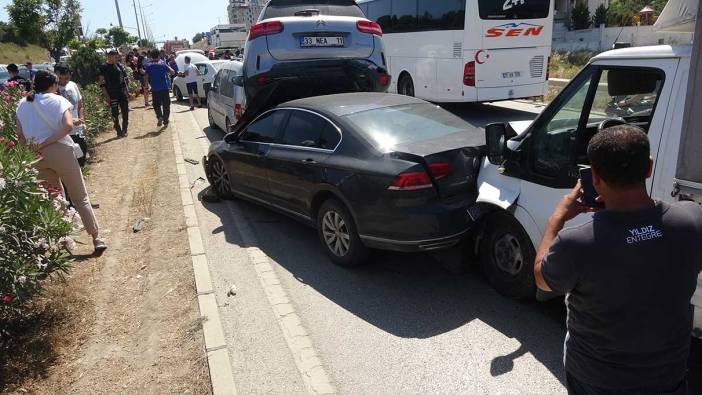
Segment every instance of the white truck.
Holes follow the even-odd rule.
[[[639,47],[609,51],[594,57],[534,121],[493,124],[486,127],[488,153],[478,177],[479,195],[477,203],[468,213],[481,225],[473,246],[480,257],[489,281],[502,294],[512,297],[533,297],[536,291],[533,275],[535,248],[539,244],[549,217],[560,199],[573,188],[578,178],[578,165],[587,165],[586,147],[593,135],[607,126],[625,123],[638,125],[648,132],[654,164],[654,172],[647,184],[653,199],[671,202],[680,199],[692,199],[702,203],[702,100],[699,95],[702,85],[702,55],[698,41],[702,38],[702,23],[698,22],[694,56],[692,45]],[[694,334],[702,338],[702,276],[691,304],[695,305]],[[669,4],[689,14],[691,3],[697,16],[697,0],[671,0]],[[575,225],[587,221],[591,215],[580,215],[566,225]]]

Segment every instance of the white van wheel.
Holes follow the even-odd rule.
[[[520,224],[509,212],[498,212],[488,216],[485,229],[480,245],[480,257],[485,274],[492,286],[502,295],[516,299],[534,298],[536,294],[536,288],[533,271],[533,265],[535,257],[535,252],[530,239]]]

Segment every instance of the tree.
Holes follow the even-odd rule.
[[[591,18],[588,6],[585,1],[578,1],[571,12],[572,26],[574,30],[578,30],[587,29],[590,27]]]
[[[136,42],[130,34],[120,27],[115,26],[109,29],[107,35],[110,39],[111,43],[116,47],[121,47],[124,45],[130,44]]]
[[[42,38],[44,23],[44,0],[14,0],[6,8],[11,22],[14,27],[16,36],[29,43],[38,44]]]
[[[201,41],[204,37],[203,33],[198,33],[193,37],[192,42],[195,43]]]
[[[79,48],[71,57],[69,61],[72,71],[74,80],[84,86],[94,83],[97,79],[97,71],[99,66],[104,62],[104,58],[98,54],[96,50],[99,43],[91,40]]]
[[[80,22],[80,17],[81,7],[78,0],[46,0],[45,13],[45,29],[44,31],[45,39],[42,46],[48,49],[52,58],[58,63],[63,53],[63,49],[77,36],[77,32]]]
[[[144,39],[138,40],[137,43],[138,46],[144,48],[155,48],[155,46],[152,42],[145,38]]]
[[[636,23],[634,17],[638,16],[641,9],[647,5],[650,5],[659,15],[667,3],[667,0],[611,0],[607,13],[607,26],[630,26]]]
[[[594,15],[593,14],[593,18],[592,22],[595,27],[606,24],[607,16],[608,9],[603,5],[605,4],[600,4],[597,8]]]

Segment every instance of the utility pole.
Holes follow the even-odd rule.
[[[120,10],[118,0],[115,0],[115,4],[118,18],[120,28],[123,28],[123,25]]]
[[[142,28],[143,29],[145,38],[148,38],[146,24],[144,20],[143,9],[140,3],[140,0],[137,0],[138,2],[139,11],[141,16]]]
[[[139,19],[139,15],[137,11],[136,4],[135,0],[132,0],[134,9],[137,27],[138,34],[139,40],[142,40],[141,32],[140,27]]]

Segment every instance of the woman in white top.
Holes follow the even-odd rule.
[[[57,189],[62,189],[62,181],[70,192],[73,203],[81,218],[86,230],[92,237],[96,253],[104,251],[107,247],[104,241],[99,238],[99,228],[89,200],[82,173],[74,154],[73,141],[69,136],[74,126],[74,122],[71,111],[72,105],[69,101],[57,94],[58,82],[56,75],[48,70],[41,70],[36,73],[34,81],[34,91],[18,104],[16,113],[18,134],[21,144],[35,144],[43,157],[36,165],[40,178],[45,181],[48,185]]]

